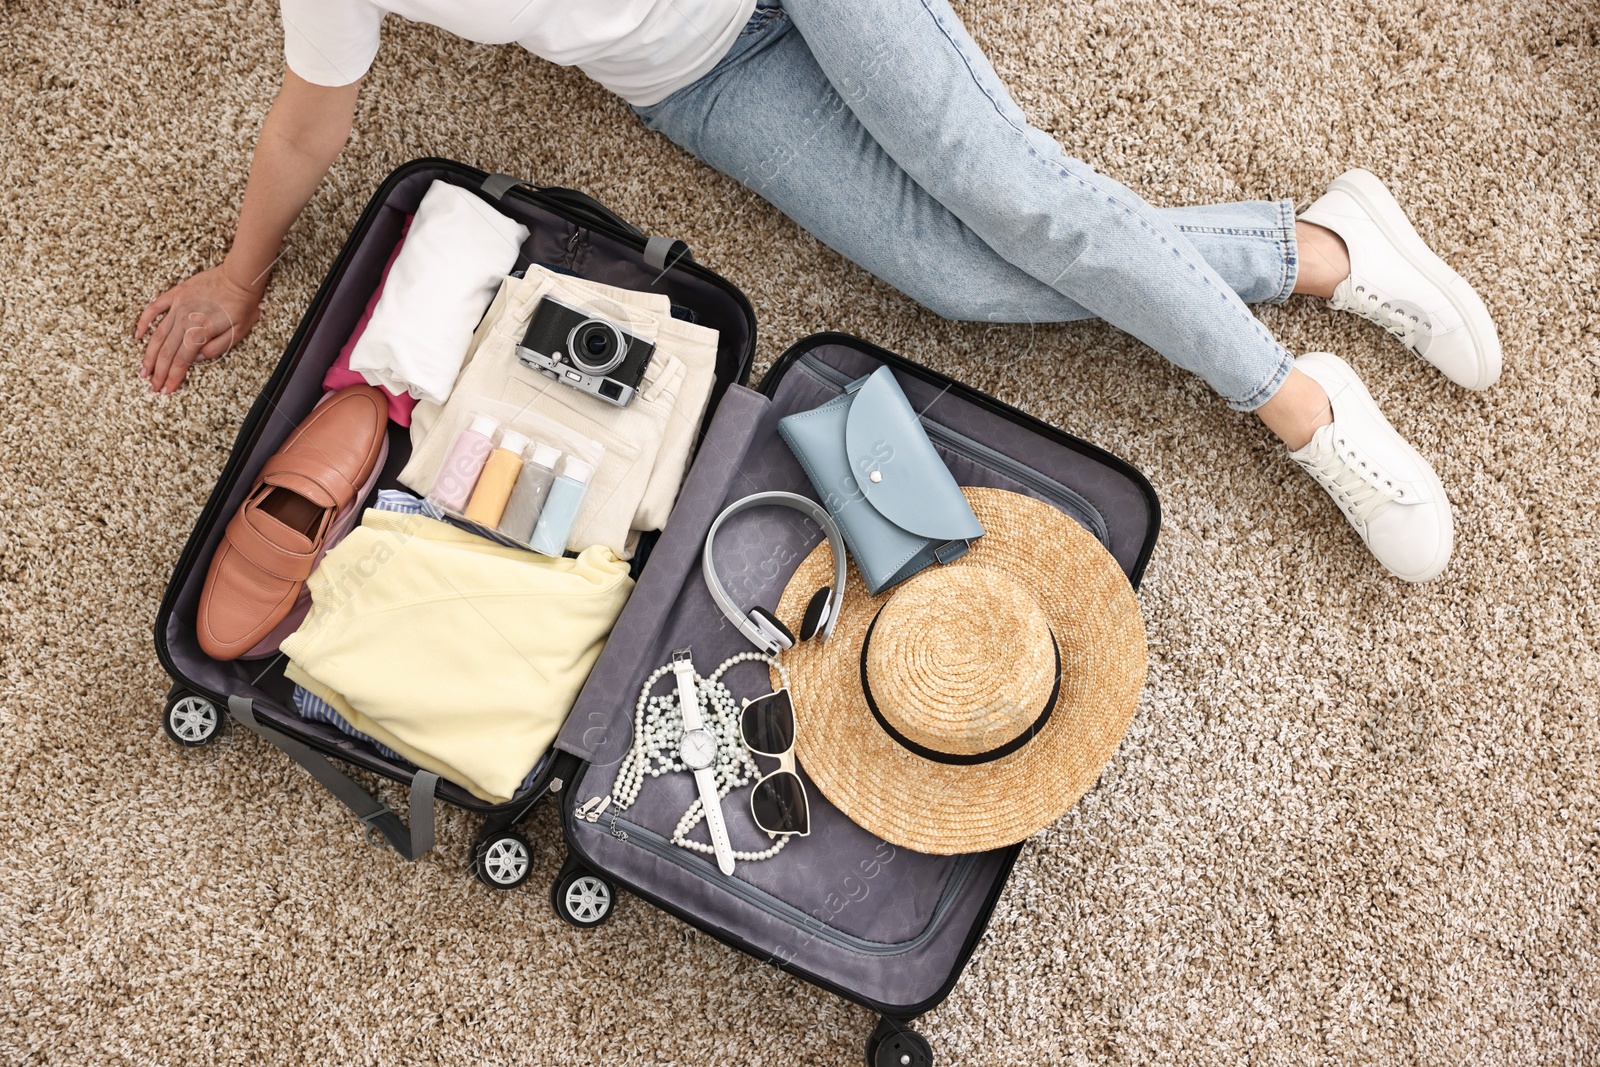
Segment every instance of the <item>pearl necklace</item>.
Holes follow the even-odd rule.
[[[622,834],[614,826],[617,814],[628,809],[637,799],[646,777],[688,770],[678,754],[684,730],[676,688],[666,694],[651,696],[651,688],[674,669],[670,664],[657,668],[642,685],[636,706],[633,743],[621,764],[610,796],[614,834]],[[739,724],[740,709],[728,688],[719,680],[732,667],[745,661],[762,661],[776,670],[784,687],[788,684],[786,670],[774,659],[758,652],[744,652],[726,659],[709,677],[696,677],[696,686],[707,712],[704,725],[717,739],[717,757],[713,769],[720,798],[760,777],[760,771],[741,739]],[[705,818],[702,803],[697,797],[679,821],[671,837],[673,844],[710,855],[714,847],[689,839],[686,835]],[[787,844],[788,835],[781,835],[770,848],[757,852],[734,851],[735,859],[744,863],[772,858]]]

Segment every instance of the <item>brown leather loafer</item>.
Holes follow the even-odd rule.
[[[317,406],[264,465],[243,505],[230,521],[212,559],[198,607],[196,625],[200,647],[215,660],[235,660],[256,646],[292,609],[306,579],[312,571],[337,514],[349,506],[380,460],[386,442],[387,398],[378,387],[356,385],[336,393]]]

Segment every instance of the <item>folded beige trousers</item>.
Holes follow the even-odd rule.
[[[462,370],[445,404],[418,403],[411,418],[412,455],[398,480],[426,496],[457,435],[470,421],[475,401],[488,400],[535,413],[600,443],[606,451],[591,480],[568,546],[573,551],[604,544],[623,559],[630,558],[639,532],[663,527],[680,488],[715,379],[717,331],[672,318],[667,296],[617,288],[561,275],[533,265],[524,279],[506,278],[473,338]],[[618,407],[556,381],[518,361],[515,350],[540,299],[546,294],[616,320],[626,331],[655,342],[656,350],[639,391],[626,407]]]

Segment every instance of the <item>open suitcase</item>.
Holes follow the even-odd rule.
[[[155,649],[172,679],[163,719],[169,738],[188,747],[213,740],[226,714],[285,751],[354,811],[373,837],[380,835],[405,857],[413,860],[432,847],[434,797],[486,815],[484,830],[471,853],[472,868],[488,885],[519,883],[531,867],[532,851],[512,828],[546,792],[561,788],[551,761],[507,804],[491,805],[452,783],[380,754],[333,727],[301,718],[294,709],[282,658],[218,662],[201,651],[195,633],[195,612],[210,558],[257,473],[322,395],[322,379],[373,293],[405,220],[438,178],[476,191],[532,230],[517,268],[534,262],[619,287],[662,291],[700,323],[720,331],[712,411],[729,385],[747,378],[755,350],[755,320],[749,302],[735,286],[694,262],[683,243],[645,236],[586,195],[566,189],[538,189],[447,160],[417,159],[396,169],[374,194],[308,308],[279,363],[244,421],[215,488],[180,555],[155,620]],[[337,770],[329,756],[410,786],[409,819],[404,819]],[[411,451],[408,431],[390,423],[388,458],[375,489],[392,488]],[[649,556],[643,542],[633,564],[636,575]],[[483,861],[492,854],[493,878]]]
[[[593,926],[607,918],[619,885],[730,945],[879,1013],[880,1021],[866,1042],[868,1064],[932,1064],[931,1048],[907,1023],[947,996],[980,937],[1021,845],[965,856],[932,856],[894,848],[849,822],[809,783],[812,833],[763,863],[741,863],[730,878],[709,857],[671,844],[673,828],[696,794],[689,775],[650,777],[625,813],[602,809],[631,740],[639,685],[682,646],[705,668],[750,646],[721,616],[699,575],[701,550],[712,521],[732,500],[766,489],[816,495],[775,429],[779,417],[819,405],[882,364],[889,365],[958,483],[1007,489],[1046,501],[1078,521],[1105,545],[1136,587],[1157,536],[1160,510],[1151,485],[1126,463],[1012,408],[857,338],[829,333],[802,339],[782,355],[754,391],[744,386],[754,348],[754,316],[739,290],[691,261],[683,244],[644,237],[580,193],[534,189],[443,160],[420,160],[398,169],[375,194],[241,431],[232,455],[178,563],[155,624],[157,649],[174,682],[165,713],[167,733],[182,744],[205,743],[227,713],[289,753],[408,859],[431,846],[433,797],[486,813],[484,829],[471,851],[472,870],[486,884],[507,889],[527,879],[532,853],[513,827],[546,794],[557,796],[570,853],[550,891],[557,913],[577,926]],[[717,386],[693,463],[665,530],[635,561],[636,586],[539,776],[508,805],[488,806],[453,784],[384,758],[335,729],[298,718],[278,663],[216,663],[202,654],[193,635],[194,610],[209,555],[256,471],[320,395],[320,380],[373,288],[405,214],[436,177],[477,189],[534,230],[527,257],[609,284],[664,289],[702,323],[720,330]],[[801,559],[820,538],[810,524],[772,523],[755,511],[729,520],[718,535],[718,558]],[[411,785],[410,818],[404,820],[337,770],[330,756]],[[741,571],[744,602],[773,606],[793,568],[755,565]],[[380,486],[390,485],[410,446],[405,432],[391,426],[390,458]],[[725,811],[748,806],[742,790],[724,799]],[[734,846],[756,847],[753,827]]]

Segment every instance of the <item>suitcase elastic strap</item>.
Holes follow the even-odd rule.
[[[593,198],[579,191],[554,187],[541,187],[510,175],[496,173],[487,175],[480,185],[482,191],[496,201],[502,200],[511,189],[522,186],[551,199],[572,214],[596,216],[623,230],[641,237],[645,236],[639,229]],[[652,269],[663,272],[683,261],[693,261],[692,252],[684,241],[661,237],[648,237],[642,253],[643,262]]]
[[[656,270],[663,271],[677,264],[680,259],[693,259],[688,246],[684,241],[658,236],[648,237],[643,254],[643,258],[646,264]]]
[[[412,862],[432,848],[435,840],[434,795],[439,775],[420,769],[416,771],[410,787],[409,810],[411,824],[409,829],[389,806],[372,796],[339,770],[325,757],[298,740],[262,724],[255,716],[251,698],[229,696],[228,709],[234,719],[281,750],[306,770],[336,798],[346,805],[368,829],[369,840],[377,831],[405,859]]]

